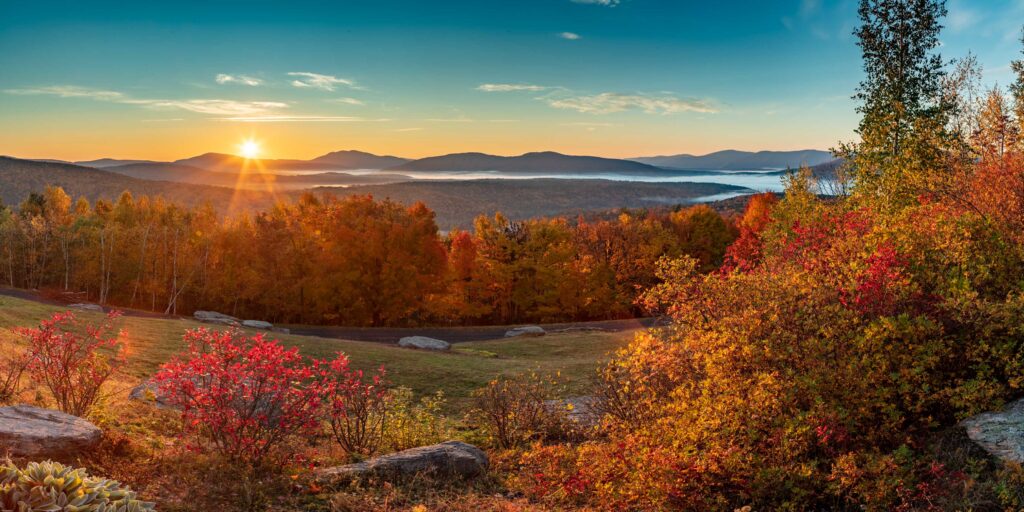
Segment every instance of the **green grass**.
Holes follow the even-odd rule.
[[[536,370],[544,374],[560,372],[571,394],[584,393],[595,376],[597,367],[609,352],[627,343],[634,333],[575,332],[550,334],[544,337],[508,339],[457,344],[452,352],[443,353],[405,349],[383,344],[273,333],[269,334],[290,346],[297,346],[304,355],[317,358],[332,357],[338,350],[350,356],[353,367],[369,371],[384,365],[391,383],[410,387],[416,394],[429,394],[441,389],[448,396],[453,407],[463,403],[472,391],[498,376]],[[159,365],[184,349],[182,336],[186,329],[211,325],[183,319],[125,317],[120,320],[120,326],[127,334],[129,353],[128,374],[135,380],[140,380],[153,374]],[[9,297],[0,297],[0,342],[21,342],[11,329],[20,326],[32,326],[62,308]],[[94,321],[101,319],[100,313],[78,312],[79,318]]]

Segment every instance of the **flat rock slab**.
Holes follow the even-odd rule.
[[[30,405],[18,405],[7,407],[0,407],[0,452],[7,451],[11,456],[39,459],[53,458],[58,459],[69,457],[95,447],[100,442],[102,431],[87,420],[54,410],[38,408]]]
[[[517,327],[507,331],[506,330],[505,337],[528,336],[543,336],[547,333],[544,329],[538,326],[520,326],[522,327]]]
[[[398,345],[402,347],[432,350],[438,350],[442,351],[450,349],[450,345],[448,342],[441,340],[424,336],[408,336],[400,339]]]
[[[208,323],[212,323],[237,327],[241,325],[240,319],[228,315],[216,312],[199,310],[194,312],[193,316],[198,321]]]
[[[489,462],[485,453],[475,446],[457,441],[448,441],[443,443],[409,449],[358,463],[321,469],[317,473],[317,477],[330,481],[341,481],[370,476],[402,478],[423,474],[434,476],[474,477],[486,472]]]
[[[991,455],[1005,462],[1024,463],[1024,398],[1008,405],[1003,411],[984,413],[963,420],[960,424],[966,431],[969,438]]]
[[[99,312],[103,312],[104,310],[102,306],[96,304],[86,303],[74,303],[76,304],[71,304],[67,307],[81,310]]]
[[[250,328],[260,329],[267,330],[271,330],[274,326],[270,323],[265,321],[255,320],[245,320],[242,322],[242,326]]]

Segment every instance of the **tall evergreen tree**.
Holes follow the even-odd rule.
[[[861,0],[859,10],[861,25],[855,32],[862,50],[865,76],[854,97],[860,103],[857,110],[862,116],[858,131],[862,141],[856,146],[842,148],[846,156],[853,159],[858,189],[869,196],[881,196],[886,201],[897,206],[927,187],[925,170],[934,171],[941,161],[945,135],[945,122],[951,107],[943,98],[944,63],[937,51],[942,18],[947,13],[944,0]]]

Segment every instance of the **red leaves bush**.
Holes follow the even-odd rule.
[[[387,418],[388,402],[389,395],[384,385],[384,371],[383,366],[377,374],[372,376],[369,383],[364,382],[363,372],[349,370],[347,358],[341,356],[328,364],[328,372],[323,391],[328,398],[326,405],[331,432],[336,442],[350,455],[367,456],[375,452],[383,440]]]
[[[121,312],[110,313],[99,325],[81,324],[71,312],[56,313],[48,320],[43,320],[37,328],[18,328],[15,332],[29,339],[28,369],[33,378],[49,389],[60,411],[77,416],[85,416],[101,397],[100,391],[104,383],[125,364],[123,346],[118,340],[120,333],[115,331],[113,325]]]
[[[184,435],[190,438],[189,448],[200,451],[210,446],[216,452],[232,461],[258,465],[272,458],[289,458],[287,444],[298,437],[319,434],[323,421],[330,420],[343,435],[335,436],[347,451],[374,449],[379,438],[378,410],[374,404],[384,399],[380,376],[375,377],[372,384],[363,383],[362,372],[349,370],[347,357],[340,353],[333,361],[304,359],[295,348],[285,348],[275,340],[266,340],[261,333],[248,338],[239,330],[219,332],[201,328],[186,332],[185,339],[189,345],[187,352],[163,366],[155,377],[161,393],[167,396],[168,401],[182,410]]]

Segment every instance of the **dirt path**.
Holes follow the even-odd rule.
[[[455,343],[490,340],[503,338],[506,331],[515,326],[426,327],[418,328],[383,328],[289,325],[281,325],[289,328],[292,334],[328,338],[386,343],[396,343],[401,337],[418,335],[436,338]],[[649,327],[656,321],[652,318],[540,324],[547,332],[563,330],[601,330],[614,332]],[[60,306],[64,303],[42,297],[35,291],[0,287],[0,295]],[[127,308],[117,308],[126,316],[150,318],[182,318],[177,316]]]

